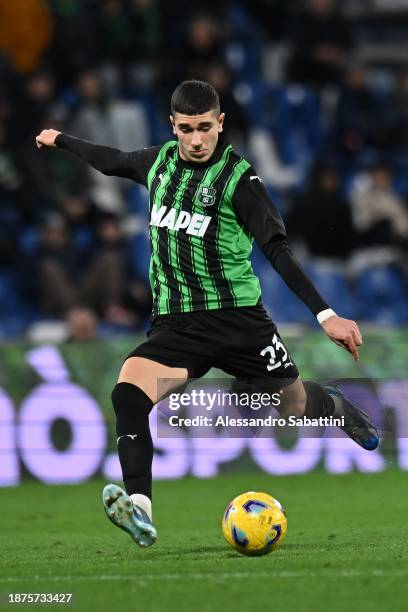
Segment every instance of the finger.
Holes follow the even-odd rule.
[[[352,333],[354,341],[357,346],[361,346],[362,344],[362,338],[360,334],[358,334],[353,328]]]
[[[355,343],[353,338],[351,337],[347,339],[346,344],[350,353],[351,353],[353,357],[357,362],[359,359],[359,355],[358,350]]]
[[[363,342],[363,340],[362,335],[356,323],[354,323],[353,329],[354,329],[356,333],[358,338],[359,338],[361,345]]]
[[[333,340],[337,345],[341,347],[345,350],[350,353],[352,352],[350,348],[347,340]]]
[[[348,346],[342,341],[331,338],[332,341],[338,346],[342,348],[348,352],[350,352]]]

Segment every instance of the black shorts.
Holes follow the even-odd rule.
[[[298,370],[280,337],[275,325],[266,312],[261,302],[255,306],[185,313],[170,315],[160,315],[153,318],[147,341],[138,346],[128,357],[138,356],[153,360],[171,367],[182,367],[187,369],[190,378],[200,378],[213,367],[218,368],[240,380],[250,383],[255,381],[276,382],[281,386],[285,386],[295,380],[299,374]]]

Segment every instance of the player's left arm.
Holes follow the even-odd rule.
[[[338,316],[325,301],[292,253],[286,238],[286,230],[282,219],[260,179],[251,167],[243,176],[236,187],[232,203],[238,219],[244,228],[252,235],[259,246],[272,265],[292,291],[307,305],[331,340],[351,353],[355,360],[359,359],[358,347],[362,344],[362,337],[357,324],[353,321]]]

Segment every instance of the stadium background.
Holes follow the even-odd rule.
[[[186,433],[183,440],[156,439],[155,473],[164,480],[156,485],[157,497],[174,508],[188,525],[187,509],[175,504],[187,491],[195,512],[200,495],[213,496],[216,520],[228,495],[257,486],[282,493],[299,523],[301,502],[312,541],[315,503],[333,513],[321,490],[342,491],[356,501],[361,530],[365,519],[364,499],[356,494],[371,482],[379,495],[394,501],[408,465],[405,407],[408,390],[406,379],[408,304],[407,238],[408,234],[408,115],[408,3],[404,0],[345,0],[336,6],[328,0],[270,0],[199,2],[148,0],[0,0],[0,337],[2,341],[0,380],[0,481],[2,506],[6,513],[29,496],[32,500],[31,528],[20,531],[27,517],[22,508],[16,513],[3,559],[9,565],[10,576],[32,574],[34,565],[24,569],[25,541],[38,573],[50,574],[54,561],[60,575],[74,567],[82,524],[72,522],[65,504],[75,503],[71,487],[46,487],[51,504],[42,519],[44,484],[79,483],[93,516],[101,512],[94,499],[103,479],[120,479],[109,396],[124,354],[142,339],[150,306],[147,276],[149,256],[145,189],[126,181],[100,175],[63,152],[37,151],[34,140],[41,129],[53,127],[95,142],[130,150],[159,143],[170,137],[168,97],[181,79],[193,77],[208,79],[220,91],[228,139],[253,162],[285,220],[292,248],[326,299],[339,314],[358,320],[366,340],[358,364],[324,337],[307,309],[293,296],[255,247],[252,262],[261,279],[264,301],[305,378],[345,377],[375,395],[385,438],[380,450],[367,455],[343,439],[296,439],[288,446],[274,438],[266,448],[247,442],[228,446],[215,439],[198,443]],[[56,507],[55,532],[66,529],[76,543],[67,554],[67,565],[58,565],[55,554],[41,559],[28,530],[45,539]],[[174,565],[175,539],[164,537],[164,558]],[[206,535],[222,558],[219,533]],[[352,480],[354,473],[369,472],[375,480]],[[187,561],[195,560],[193,527]],[[97,593],[92,589],[87,609],[97,604]],[[175,478],[191,475],[208,480],[184,479],[176,485]],[[294,609],[289,593],[281,593],[288,607]],[[351,480],[339,481],[333,473],[348,475]],[[298,575],[305,588],[310,576]]]

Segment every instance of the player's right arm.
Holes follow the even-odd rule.
[[[60,132],[52,129],[45,129],[36,138],[36,143],[38,148],[59,148],[66,149],[87,162],[97,170],[109,176],[117,176],[131,179],[146,186],[148,173],[155,160],[161,147],[152,147],[130,152],[124,152],[117,149],[92,143]]]

